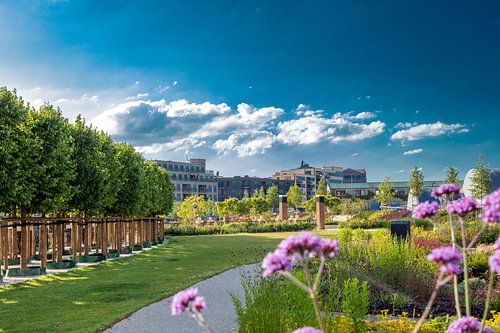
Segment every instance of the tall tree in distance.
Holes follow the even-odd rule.
[[[316,193],[318,195],[326,195],[328,194],[326,181],[324,177],[322,177],[318,183]]]
[[[409,182],[409,187],[413,196],[417,198],[422,194],[424,185],[424,177],[422,171],[421,173],[421,169],[415,166],[412,170]]]
[[[266,195],[266,201],[267,199],[269,205],[271,206],[273,211],[274,211],[277,206],[278,208],[279,200],[279,194],[278,187],[274,184],[268,188]]]
[[[490,192],[491,188],[491,179],[488,168],[486,164],[482,155],[478,155],[476,165],[474,170],[475,170],[472,176],[472,196],[477,199],[481,200]]]
[[[69,210],[69,202],[74,192],[74,188],[71,184],[75,178],[74,168],[75,166],[72,159],[73,151],[73,144],[70,126],[67,120],[63,118],[60,109],[56,109],[51,105],[45,104],[37,111],[31,111],[30,115],[32,119],[31,130],[33,134],[40,142],[39,161],[40,174],[34,181],[36,185],[36,194],[30,206],[30,211],[45,214],[50,212],[63,214]]]
[[[460,183],[458,175],[459,174],[457,170],[457,169],[452,166],[450,166],[447,170],[447,175],[444,181],[445,184],[452,184],[459,185]]]
[[[296,183],[292,186],[291,186],[286,195],[287,195],[287,200],[288,204],[296,208],[301,204],[303,200],[303,196],[301,188]]]
[[[378,188],[378,192],[375,196],[375,199],[382,205],[389,203],[393,198],[395,193],[395,192],[392,187],[391,181],[389,176],[387,176],[384,180],[383,182],[379,183]]]

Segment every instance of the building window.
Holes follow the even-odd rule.
[[[178,168],[178,165],[174,165],[174,170],[176,171],[180,170]]]

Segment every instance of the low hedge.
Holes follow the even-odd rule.
[[[392,221],[371,221],[364,219],[360,219],[355,217],[345,222],[338,222],[339,228],[349,228],[356,229],[361,228],[361,229],[384,228],[389,228]],[[434,226],[428,221],[418,219],[408,218],[397,219],[400,220],[409,220],[412,226],[421,227],[425,229],[430,229]]]
[[[195,235],[225,234],[246,233],[284,232],[310,230],[314,228],[315,224],[311,222],[287,223],[289,222],[263,223],[233,222],[235,223],[230,223],[221,225],[205,226],[200,227],[185,225],[166,226],[165,231],[165,235],[174,235],[178,236]]]

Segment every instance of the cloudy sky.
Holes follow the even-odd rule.
[[[209,168],[220,171],[223,175],[246,175],[269,176],[277,170],[296,166],[303,160],[315,166],[334,165],[367,169],[369,180],[379,180],[386,176],[405,181],[412,166],[422,167],[426,179],[443,179],[445,166],[457,166],[462,176],[473,166],[477,153],[483,154],[491,167],[500,167],[500,5],[493,1],[417,1],[413,3],[397,1],[173,1],[68,1],[0,1],[0,84],[16,90],[35,107],[46,101],[60,107],[70,120],[81,113],[87,122],[111,134],[115,140],[131,142],[148,158],[183,160],[187,157],[207,159]]]

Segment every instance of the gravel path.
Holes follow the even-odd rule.
[[[227,271],[208,279],[194,285],[198,290],[199,295],[204,296],[207,304],[207,309],[203,312],[205,319],[215,332],[232,332],[232,329],[236,327],[236,316],[231,299],[228,292],[234,290],[242,300],[243,294],[243,289],[241,283],[241,278],[242,274],[252,277],[258,273],[259,269],[259,264],[252,264],[238,267]],[[173,296],[145,307],[136,312],[129,317],[117,323],[111,328],[104,332],[110,333],[155,332],[182,333],[198,333],[203,331],[197,324],[195,320],[186,313],[179,316],[172,316],[170,313],[170,306]]]

